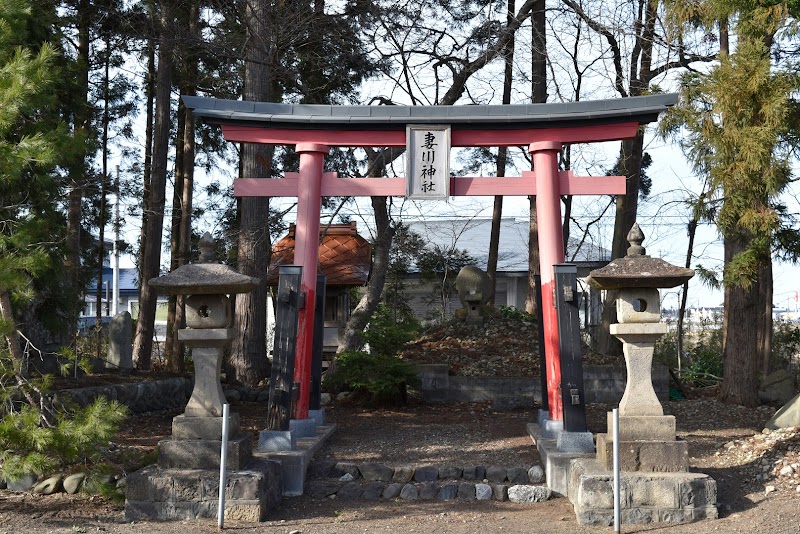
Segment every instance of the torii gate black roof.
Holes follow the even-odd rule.
[[[455,129],[498,129],[545,128],[594,124],[606,124],[635,121],[644,124],[655,121],[659,115],[677,102],[678,94],[672,93],[646,96],[573,102],[511,105],[463,105],[441,106],[366,105],[362,106],[338,105],[291,104],[230,100],[183,95],[183,101],[196,117],[202,117],[211,123],[273,128],[344,130],[350,129],[392,130],[403,129],[409,124],[448,124]]]

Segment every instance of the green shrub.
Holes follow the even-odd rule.
[[[522,321],[529,322],[536,322],[536,316],[530,314],[523,310],[520,310],[515,307],[502,305],[498,307],[499,312],[502,317],[509,319]]]
[[[46,475],[69,465],[98,463],[102,458],[102,446],[106,445],[126,416],[128,410],[116,402],[100,397],[88,406],[70,413],[57,412],[53,426],[43,425],[39,407],[26,405],[17,411],[5,415],[0,422],[0,457],[2,476],[15,481],[25,474]]]
[[[419,381],[416,369],[414,365],[397,357],[356,351],[358,352],[345,352],[337,355],[335,372],[330,376],[326,378],[325,387],[328,391],[350,391],[366,402],[372,404],[405,404],[407,400],[406,393],[407,386],[417,386]]]
[[[774,370],[792,368],[796,366],[798,362],[798,355],[800,355],[800,329],[797,325],[787,322],[782,321],[774,323],[772,346],[772,351],[770,363],[770,368]]]
[[[363,341],[368,344],[372,354],[381,355],[394,355],[408,342],[416,338],[420,329],[420,323],[410,313],[402,313],[382,303],[373,315],[366,330],[361,335]]]
[[[0,476],[15,481],[25,474],[46,475],[71,465],[80,464],[83,469],[94,467],[104,461],[103,448],[116,432],[127,413],[127,409],[118,403],[101,397],[87,407],[81,408],[54,401],[48,390],[51,380],[49,376],[33,377],[21,372],[22,362],[16,360],[6,352],[0,352],[0,468]]]

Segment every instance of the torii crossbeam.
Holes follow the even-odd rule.
[[[564,262],[560,195],[583,195],[625,194],[628,186],[624,177],[578,177],[558,169],[558,156],[564,144],[599,142],[633,138],[640,126],[656,120],[659,114],[678,101],[675,94],[559,104],[472,106],[355,106],[299,105],[236,101],[184,96],[184,103],[196,116],[220,125],[227,141],[234,142],[294,145],[300,156],[300,170],[281,179],[243,178],[234,181],[235,196],[296,196],[298,201],[295,243],[295,263],[303,267],[302,291],[306,292],[306,305],[299,318],[295,380],[301,384],[295,418],[307,419],[313,334],[318,240],[322,196],[402,196],[406,194],[406,178],[338,178],[336,173],[323,172],[323,159],[332,147],[405,147],[407,125],[446,125],[451,127],[451,146],[471,147],[527,145],[533,158],[534,171],[523,172],[520,177],[454,177],[450,179],[450,196],[536,196],[547,382],[550,420],[561,421],[563,416],[560,388],[561,376],[557,321],[553,296],[554,282],[553,265]]]

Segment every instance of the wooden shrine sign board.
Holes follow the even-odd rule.
[[[675,94],[558,104],[471,106],[346,106],[283,104],[237,101],[183,96],[184,105],[209,123],[220,124],[227,142],[294,145],[300,156],[300,169],[281,178],[249,177],[234,181],[235,196],[296,196],[298,200],[295,246],[295,263],[303,267],[301,289],[306,295],[306,305],[299,314],[295,379],[301,385],[295,418],[307,418],[313,338],[317,256],[321,201],[322,196],[405,196],[424,198],[458,196],[536,196],[542,292],[549,418],[562,421],[561,378],[556,307],[553,299],[554,265],[564,262],[560,195],[592,195],[625,194],[628,186],[624,177],[575,177],[571,171],[558,171],[558,157],[565,144],[609,141],[633,138],[640,126],[656,120],[659,114],[678,101]],[[323,172],[323,161],[332,146],[364,147],[407,147],[407,178],[339,178],[336,173]],[[449,147],[495,147],[528,145],[535,168],[516,177],[449,177]]]

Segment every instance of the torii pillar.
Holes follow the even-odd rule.
[[[305,305],[299,312],[295,367],[294,372],[294,382],[300,384],[300,394],[297,401],[295,419],[307,419],[309,407],[312,352],[313,346],[315,313],[321,203],[321,187],[324,164],[324,157],[329,151],[329,147],[323,144],[306,142],[296,144],[296,150],[299,155],[297,222],[295,229],[295,264],[303,266],[300,291],[305,295]]]
[[[546,374],[548,389],[541,394],[548,396],[549,419],[557,421],[562,420],[563,414],[562,399],[560,392],[561,380],[561,366],[557,318],[554,299],[554,265],[564,263],[564,254],[558,164],[558,156],[562,148],[562,143],[554,141],[541,141],[530,144],[529,149],[533,159],[536,187],[537,227],[539,243],[539,257],[542,298],[542,308],[539,312],[543,318],[546,362],[546,368],[539,371]]]

